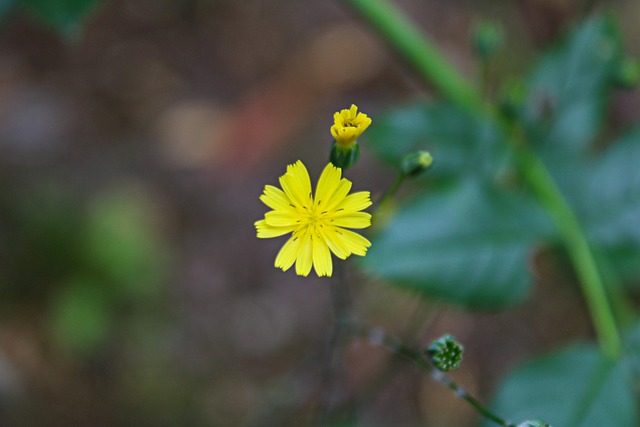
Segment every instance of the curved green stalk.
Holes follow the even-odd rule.
[[[482,100],[474,88],[449,62],[426,36],[400,11],[386,0],[344,0],[344,2],[357,12],[385,38],[392,46],[399,53],[419,72],[425,81],[433,85],[446,97],[460,105],[472,109],[479,109],[482,105]]]
[[[552,217],[560,232],[580,281],[598,336],[603,353],[612,358],[617,357],[621,351],[620,337],[600,273],[597,268],[593,253],[587,241],[585,234],[570,207],[562,195],[540,159],[522,146],[518,146],[521,169],[533,191]],[[463,107],[474,110],[483,109],[482,98],[476,89],[465,80],[429,40],[394,6],[386,0],[343,0],[363,16],[391,45],[400,54],[406,59],[427,82],[434,85],[443,96]]]
[[[617,358],[621,351],[621,344],[616,324],[600,273],[597,268],[595,258],[582,229],[577,219],[542,162],[537,156],[523,148],[519,147],[519,158],[522,172],[538,198],[553,218],[561,234],[579,279],[580,284],[592,317],[603,353],[612,358]]]

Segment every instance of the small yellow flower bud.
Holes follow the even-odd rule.
[[[368,127],[372,121],[366,114],[357,112],[358,107],[356,105],[352,105],[350,109],[344,109],[334,114],[334,123],[330,129],[332,135],[338,145],[342,148],[347,148],[354,144],[358,138]]]

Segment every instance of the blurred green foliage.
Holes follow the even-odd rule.
[[[535,242],[559,240],[546,214],[519,179],[515,155],[507,142],[508,136],[496,117],[484,112],[473,113],[440,101],[398,108],[379,119],[369,133],[370,147],[386,162],[397,165],[406,152],[428,148],[435,160],[425,190],[399,208],[399,213],[374,239],[372,248],[363,263],[368,271],[399,285],[469,307],[499,307],[521,302],[528,293],[530,280],[525,261]],[[587,231],[596,249],[612,267],[614,274],[626,278],[639,272],[640,236],[634,224],[640,216],[640,171],[632,162],[640,153],[640,132],[633,130],[602,152],[594,149],[593,143],[601,129],[606,103],[614,89],[612,76],[621,58],[621,43],[611,19],[599,18],[588,21],[574,31],[568,39],[544,55],[525,85],[527,95],[518,113],[528,140],[541,156]],[[624,260],[610,257],[611,253],[624,254]]]
[[[55,29],[65,36],[73,36],[80,28],[83,22],[88,16],[103,0],[0,0],[0,17],[4,17],[13,9],[21,9],[25,10],[45,24]]]
[[[613,361],[603,356],[595,345],[577,345],[530,361],[517,368],[502,385],[495,398],[494,409],[510,420],[520,420],[538,417],[541,413],[552,425],[572,427],[631,426],[638,425],[638,410],[629,380],[630,368],[627,363]],[[491,422],[485,421],[481,426],[486,427],[494,426]]]
[[[51,184],[44,188],[24,186],[14,192],[5,192],[0,211],[5,237],[0,248],[4,256],[0,286],[3,302],[38,303],[45,305],[46,321],[55,345],[59,350],[75,357],[86,357],[95,354],[127,316],[128,307],[158,302],[168,271],[168,252],[160,240],[153,220],[154,208],[144,195],[119,189],[96,193],[86,204],[69,195],[59,185]]]
[[[471,110],[442,101],[425,102],[397,108],[376,121],[369,134],[369,146],[385,163],[398,166],[403,155],[422,148],[433,153],[434,163],[426,179],[417,180],[418,192],[397,207],[397,214],[388,222],[379,226],[368,255],[361,261],[366,271],[394,285],[410,289],[424,295],[471,308],[504,308],[521,302],[529,295],[531,278],[526,262],[536,244],[545,243],[554,248],[563,241],[563,231],[550,213],[543,194],[533,192],[522,170],[520,143],[542,160],[583,230],[612,293],[615,285],[631,283],[640,275],[640,209],[640,128],[632,128],[616,138],[605,126],[610,97],[619,85],[620,69],[627,63],[615,21],[606,16],[586,19],[565,38],[545,53],[533,68],[533,72],[516,84],[518,96],[511,97],[508,111]],[[529,362],[507,377],[496,397],[495,411],[514,422],[541,417],[553,425],[577,427],[638,425],[638,414],[631,388],[628,355],[616,362],[604,356],[594,345],[580,345]]]

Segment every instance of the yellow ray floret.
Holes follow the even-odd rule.
[[[350,109],[344,109],[334,114],[334,123],[330,129],[331,133],[335,140],[339,145],[344,147],[349,146],[354,143],[361,134],[368,128],[372,121],[366,114],[357,112],[357,105],[352,105]]]
[[[352,254],[364,256],[371,243],[361,235],[347,229],[362,229],[371,225],[371,214],[361,211],[371,205],[370,193],[365,191],[348,194],[352,185],[350,181],[341,177],[341,169],[329,164],[324,168],[316,187],[315,198],[313,197],[309,175],[301,160],[287,167],[287,172],[279,179],[282,189],[270,185],[266,185],[260,200],[272,210],[266,213],[264,219],[255,222],[258,238],[276,237],[291,233],[291,236],[281,249],[276,257],[275,266],[286,272],[295,262],[297,275],[307,276],[313,267],[318,276],[331,276],[333,271],[331,252],[341,259],[345,259]]]

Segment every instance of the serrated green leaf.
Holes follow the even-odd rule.
[[[485,177],[492,177],[496,175],[508,151],[503,136],[490,117],[480,114],[476,115],[460,108],[449,104],[418,103],[413,105],[396,109],[374,121],[367,134],[367,145],[386,163],[398,167],[404,155],[417,150],[429,150],[435,160],[429,172],[429,176],[445,178],[467,174],[481,175]]]
[[[467,182],[453,191],[443,191],[433,194],[425,194],[403,207],[379,235],[373,237],[371,249],[363,261],[366,270],[371,274],[387,280],[393,284],[415,290],[422,294],[465,306],[479,308],[495,308],[514,304],[523,300],[528,294],[530,279],[527,269],[527,257],[534,242],[550,229],[550,224],[546,216],[534,202],[520,195],[494,191],[471,182]]]
[[[581,152],[592,142],[603,120],[604,110],[612,88],[612,74],[621,56],[621,45],[615,24],[609,19],[600,17],[587,20],[572,32],[567,39],[543,57],[536,68],[528,83],[529,98],[524,110],[524,123],[530,138],[542,152],[553,150],[564,150],[572,152]]]
[[[534,360],[521,366],[506,378],[496,394],[492,408],[497,414],[516,423],[526,419],[541,418],[554,426],[571,427],[633,427],[639,425],[638,413],[635,403],[635,398],[629,382],[629,372],[626,363],[617,363],[606,358],[592,345],[585,344],[566,349]],[[484,421],[483,427],[494,426],[490,421]]]
[[[77,31],[82,22],[94,9],[102,0],[19,0],[19,3],[45,23],[55,28],[66,36],[72,35]]]

